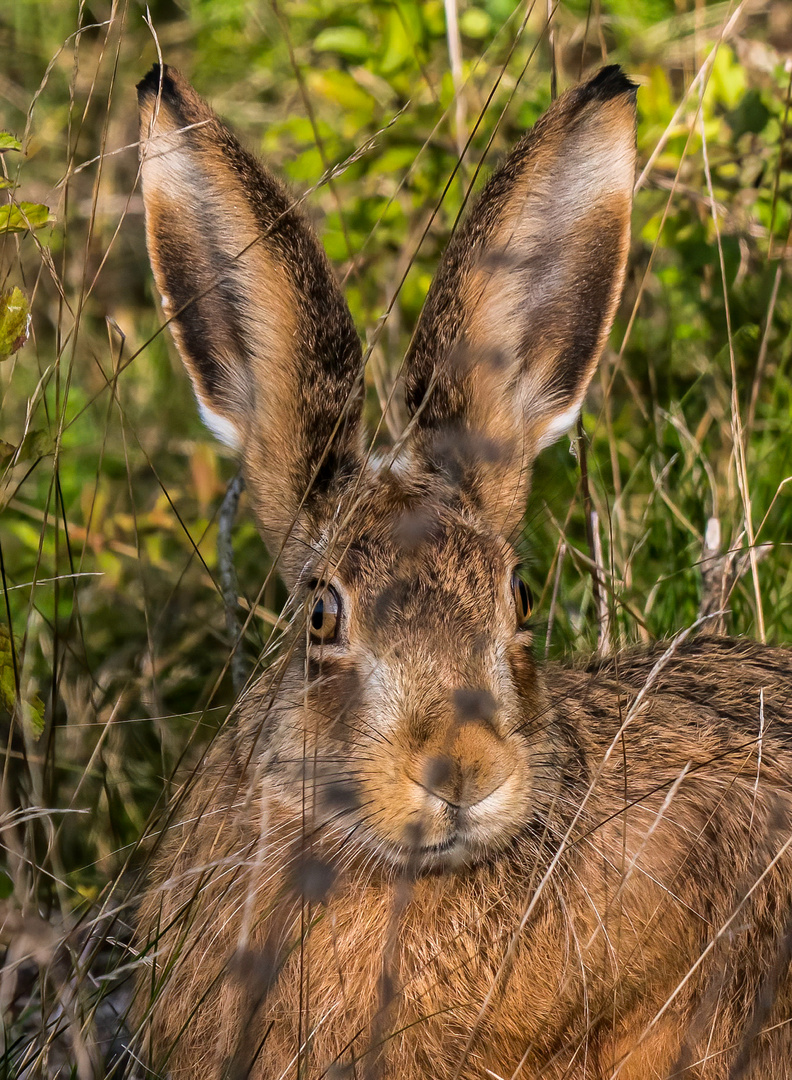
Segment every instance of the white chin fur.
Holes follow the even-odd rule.
[[[214,412],[199,400],[199,410],[203,421],[206,425],[219,440],[231,448],[236,450],[240,448],[239,436],[235,427],[229,420]]]

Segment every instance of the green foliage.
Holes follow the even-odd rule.
[[[16,672],[16,663],[10,635],[4,626],[0,631],[0,705],[9,714],[13,709],[17,699]]]
[[[4,293],[0,294],[0,362],[6,360],[21,348],[27,339],[30,319],[28,303],[22,291],[16,286]]]
[[[47,224],[49,219],[49,209],[43,205],[24,201],[19,203],[11,203],[0,207],[0,233],[13,232],[22,232],[41,228]]]

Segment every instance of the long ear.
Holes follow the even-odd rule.
[[[405,364],[406,395],[415,430],[408,446],[421,468],[449,483],[505,532],[520,521],[532,462],[539,450],[565,432],[577,414],[613,320],[624,277],[635,166],[635,86],[614,66],[555,101],[492,177],[471,212],[451,240],[426,301]]]
[[[285,189],[245,150],[177,71],[156,65],[138,86],[141,127],[141,162],[149,254],[164,310],[192,381],[204,419],[217,435],[241,451],[251,495],[268,545],[277,550],[298,518],[297,537],[320,522],[338,483],[356,472],[360,462],[361,347],[347,306],[340,293],[323,249]],[[296,546],[285,570],[293,574],[301,563]]]

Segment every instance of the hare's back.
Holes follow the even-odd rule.
[[[561,739],[577,763],[568,799],[578,807],[579,825],[600,833],[603,823],[644,816],[643,827],[651,833],[652,845],[667,843],[686,851],[685,864],[704,866],[700,857],[705,847],[733,862],[739,849],[754,850],[761,829],[773,833],[771,860],[792,826],[792,651],[729,638],[703,637],[595,659],[579,669],[550,668],[547,673]],[[689,851],[690,837],[701,837]],[[656,854],[663,860],[669,847]]]
[[[558,711],[606,738],[610,727],[615,731],[625,719],[625,707],[636,715],[627,722],[643,729],[648,725],[660,731],[667,725],[677,735],[692,726],[698,731],[708,730],[726,742],[765,739],[772,745],[792,749],[792,649],[766,646],[744,639],[703,636],[675,644],[667,642],[591,660],[582,668],[571,670],[553,666],[548,672],[548,685],[561,691]],[[666,748],[673,753],[673,742]]]

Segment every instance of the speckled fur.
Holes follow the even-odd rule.
[[[686,636],[574,667],[535,663],[530,630],[516,626],[511,580],[517,556],[507,537],[521,517],[531,460],[581,400],[611,323],[624,271],[633,157],[606,173],[608,140],[633,155],[634,94],[621,73],[610,68],[559,100],[495,175],[446,255],[408,356],[406,380],[412,427],[402,446],[376,469],[360,457],[356,384],[360,359],[323,257],[296,214],[277,244],[246,270],[262,275],[240,305],[267,301],[280,282],[294,334],[280,341],[267,314],[236,322],[229,355],[222,306],[203,305],[204,269],[182,284],[175,333],[201,399],[235,428],[265,538],[284,557],[295,613],[279,659],[239,703],[236,718],[170,811],[140,912],[140,940],[150,961],[140,981],[137,1010],[155,1064],[177,1078],[200,1076],[414,1078],[542,1077],[548,1080],[792,1079],[792,783],[792,653],[743,641]],[[169,150],[182,177],[197,163],[204,182],[288,209],[286,198],[177,74],[155,71],[141,86],[144,123],[150,129],[160,85]],[[179,228],[199,250],[200,222],[183,222],[161,189],[161,167],[145,170],[149,244],[160,283]],[[337,640],[317,646],[305,627],[319,582],[332,583],[342,603]],[[334,351],[306,329],[316,317],[315,275],[320,275],[345,344]],[[257,403],[271,390],[297,427],[287,444],[280,429],[255,424]],[[333,393],[317,396],[299,370],[331,365]],[[201,122],[213,138],[185,145],[173,118]],[[556,238],[551,274],[535,248]],[[256,385],[251,400],[229,389],[239,377]],[[335,455],[325,470],[320,443],[330,437]],[[201,340],[195,326],[214,318],[222,322]],[[306,499],[306,455],[315,487]],[[504,295],[513,314],[495,318]]]

